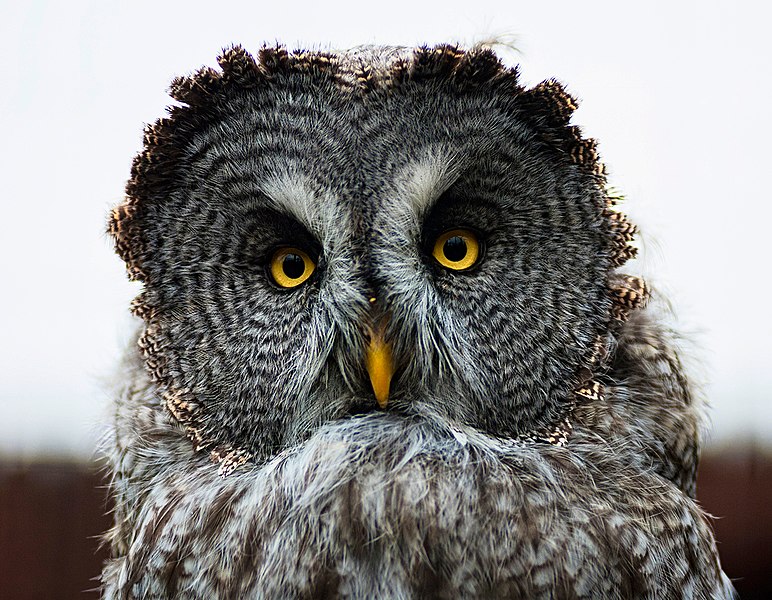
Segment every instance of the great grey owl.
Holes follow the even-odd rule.
[[[102,573],[104,598],[731,598],[707,518],[694,500],[701,410],[679,360],[676,341],[642,280],[617,271],[633,254],[634,228],[616,208],[593,143],[569,122],[576,101],[553,79],[526,90],[489,48],[443,46],[418,48],[368,47],[337,53],[289,51],[265,46],[255,58],[237,46],[222,53],[219,70],[207,68],[172,82],[169,115],[146,129],[143,150],[134,161],[125,201],[113,211],[109,230],[132,278],[145,284],[133,307],[143,327],[123,366],[108,448],[116,522],[108,537],[113,552]]]

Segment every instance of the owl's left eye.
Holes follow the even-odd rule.
[[[275,283],[283,288],[294,288],[305,282],[314,272],[316,265],[312,258],[304,251],[294,247],[283,247],[276,250],[273,254],[270,261],[269,268],[270,273]]]
[[[444,267],[451,270],[460,271],[466,270],[476,265],[481,256],[481,243],[477,233],[467,229],[453,229],[440,235],[435,242],[432,253],[433,257]]]

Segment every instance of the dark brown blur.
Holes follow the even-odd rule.
[[[97,465],[45,462],[17,463],[7,460],[0,463],[0,597],[4,600],[47,599],[98,599],[98,575],[107,550],[100,547],[99,535],[109,527],[108,505],[104,485]],[[744,451],[722,452],[715,450],[703,456],[699,476],[698,498],[704,509],[717,518],[714,523],[723,565],[744,600],[772,598],[772,521],[769,517],[772,505],[772,454],[750,449]]]
[[[96,465],[72,463],[38,462],[23,464],[5,461],[0,463],[0,596],[3,600],[98,599],[98,576],[107,551],[101,544],[99,537],[110,525],[106,492],[99,469]]]

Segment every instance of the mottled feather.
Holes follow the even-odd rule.
[[[634,254],[634,227],[615,207],[596,148],[569,120],[577,102],[553,79],[527,90],[488,47],[363,47],[336,54],[265,47],[254,57],[238,46],[218,58],[220,70],[207,67],[172,82],[171,94],[179,104],[146,131],[144,149],[135,159],[125,201],[111,213],[110,232],[131,276],[145,286],[131,308],[143,325],[122,366],[108,446],[116,524],[107,536],[113,553],[103,572],[104,598],[730,598],[734,592],[721,569],[709,521],[694,500],[702,406],[682,367],[678,340],[644,280],[617,271]],[[374,323],[383,324],[396,367],[387,407],[378,409],[363,360]],[[440,234],[459,226],[477,233],[483,250],[473,268],[455,273],[432,259],[432,245]],[[294,245],[317,261],[313,277],[293,290],[278,289],[267,268],[273,250]]]

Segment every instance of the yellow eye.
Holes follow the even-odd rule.
[[[476,264],[480,256],[480,243],[476,234],[468,229],[454,229],[444,233],[437,238],[432,253],[435,259],[444,267],[458,271],[468,269]]]
[[[297,248],[291,247],[284,247],[276,250],[273,255],[270,262],[270,271],[274,280],[280,287],[287,288],[293,288],[305,282],[313,273],[316,267],[314,262],[307,253]]]

